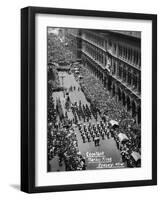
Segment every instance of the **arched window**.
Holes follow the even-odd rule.
[[[125,48],[125,53],[126,51],[125,55],[125,59],[128,59],[128,50],[129,49]]]
[[[133,56],[132,55],[133,53],[131,48],[130,50],[130,62],[132,62],[132,58]]]
[[[126,104],[126,99],[124,91],[122,94],[122,100],[124,107]]]
[[[121,90],[122,89],[118,88],[118,97],[120,102],[122,98],[121,94]]]
[[[123,55],[124,59],[126,55],[126,50],[124,46],[123,48]]]
[[[135,117],[136,115],[136,105],[134,101],[132,103],[132,117]]]
[[[121,79],[122,75],[122,68],[120,64],[119,66],[119,76]]]
[[[127,111],[130,111],[131,107],[130,103],[130,99],[128,95],[127,100]]]
[[[131,54],[130,49],[128,49],[128,60],[130,60]]]
[[[123,46],[118,46],[120,47],[120,51],[119,55],[122,57],[123,56],[122,47]]]
[[[114,42],[114,50],[116,53],[116,44]]]
[[[133,75],[133,85],[136,89],[137,87],[137,75],[134,70]]]
[[[116,93],[115,89],[116,90],[114,83],[113,85],[113,90],[112,88],[113,94],[114,97]]]
[[[109,46],[111,47],[112,46],[112,42],[109,38]]]
[[[115,74],[116,72],[116,64],[114,60],[113,65],[113,70],[112,74]]]
[[[135,49],[133,53],[134,57],[134,61],[133,59],[134,64],[136,64],[136,53]]]
[[[123,81],[126,81],[126,70],[124,65],[123,74]]]
[[[131,73],[132,72],[128,71],[128,84],[132,85],[131,84]]]

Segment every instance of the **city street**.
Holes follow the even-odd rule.
[[[119,168],[122,164],[123,167],[122,159],[120,153],[120,152],[117,148],[115,140],[113,138],[109,138],[108,140],[107,136],[104,140],[100,139],[100,145],[96,147],[93,141],[84,143],[83,142],[81,135],[77,126],[73,129],[76,133],[76,135],[78,143],[78,148],[81,154],[86,158],[87,168],[88,169],[95,169],[99,167],[99,163],[97,162],[91,161],[90,158],[88,160],[87,153],[105,152],[104,153],[104,159],[110,159],[110,164],[112,164],[113,165],[104,166],[104,168],[117,168],[116,164],[115,163],[119,164]],[[80,86],[78,82],[76,81],[74,76],[73,74],[69,74],[66,72],[58,72],[61,86],[66,88],[68,92],[69,90],[70,86],[75,87],[75,91],[69,92],[69,96],[72,104],[74,104],[76,101],[78,105],[79,101],[81,101],[82,105],[86,105],[90,106],[90,104],[86,99],[85,95],[84,94],[81,90],[79,90]],[[64,114],[67,112],[68,118],[71,119],[74,117],[71,110],[67,111],[65,108],[66,96],[63,91],[59,91],[61,92],[54,92],[52,96],[53,96],[54,101],[59,98],[61,102]],[[55,171],[59,170],[60,171],[64,171],[64,167],[59,167],[58,162],[58,158],[52,158],[54,159],[50,161],[51,166],[51,170]],[[87,125],[90,123],[95,124],[99,123],[101,119],[99,115],[97,122],[93,116],[92,115],[92,119],[88,122],[84,122],[80,119],[79,123]]]
[[[121,47],[119,43],[120,34],[129,34],[120,32],[113,34],[111,31],[108,36],[105,33],[78,29],[56,28],[50,28],[48,31],[48,162],[48,171],[66,171],[122,168],[129,167],[141,167],[141,101],[140,97],[141,91],[140,79],[141,75],[140,64],[140,46],[130,42],[130,47],[126,45],[126,39],[124,42],[125,47]],[[111,42],[105,38],[110,35],[114,36],[116,40]],[[134,67],[132,68],[128,65],[129,61]],[[140,34],[136,36],[139,42]],[[121,61],[126,57],[126,63]],[[126,56],[124,48],[128,54]],[[120,53],[117,56],[116,52]],[[135,55],[136,58],[132,60]]]

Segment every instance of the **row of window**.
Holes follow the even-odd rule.
[[[132,86],[136,89],[137,87],[139,93],[141,90],[141,80],[139,74],[138,74],[134,71],[132,72],[127,69],[122,67],[123,66],[119,66],[118,69],[118,74],[117,72],[118,77],[124,81],[125,82]],[[116,72],[116,69],[115,70]]]
[[[102,51],[98,48],[90,44],[83,42],[82,45],[82,49],[84,50],[89,54],[96,60],[100,62],[101,64],[105,66],[106,64],[106,57],[104,53],[102,52],[104,51]]]
[[[139,92],[141,91],[141,82],[135,72],[132,72],[128,70],[122,66],[121,65],[118,67],[118,71],[116,73],[116,64],[113,60],[112,69],[112,74],[117,74],[117,76],[125,82],[127,82],[130,86],[131,84],[134,88],[138,88]],[[88,43],[84,42],[82,44],[83,50],[84,50],[91,56],[96,60],[103,64],[104,65],[106,65],[106,57],[104,53],[98,48]],[[110,63],[112,62],[109,59]]]
[[[138,66],[140,69],[141,63],[141,53],[134,49],[120,45],[118,45],[118,55],[123,59],[124,59],[129,62],[136,66]],[[95,36],[89,33],[86,34],[86,39],[90,40],[91,41],[100,46],[104,47],[104,45],[103,40],[98,39],[97,36]],[[112,43],[112,42],[110,39],[108,42],[110,47],[112,48],[113,53],[117,54],[117,47],[116,43]]]
[[[122,92],[119,88],[118,91],[118,100],[121,101],[122,101],[123,105],[128,107],[126,107],[127,109],[127,111],[131,111],[132,117],[135,118],[136,118],[138,124],[142,123],[141,122],[141,109],[140,105],[137,106],[136,102],[133,100],[131,101],[129,96],[126,97],[124,92]],[[116,91],[115,91],[116,89],[114,85],[113,88],[113,95],[116,95]]]
[[[104,40],[102,39],[98,36],[88,32],[85,32],[83,35],[84,38],[90,41],[103,48],[105,48],[104,44]]]
[[[135,50],[131,48],[120,45],[118,45],[118,55],[124,59],[125,59],[130,62],[134,64],[135,65],[139,66],[140,68],[141,64],[141,53],[136,50]]]
[[[116,46],[118,45],[110,39],[108,41],[109,48],[110,47],[113,52],[113,53],[117,54],[117,46],[118,48],[118,56],[132,64],[140,68],[141,64],[141,53],[136,50],[129,47],[123,46],[124,45],[120,45]],[[88,40],[101,47],[106,49],[104,40],[100,38],[100,37],[89,32],[85,32],[84,34],[83,32],[83,37]]]
[[[118,68],[116,67],[116,63],[114,59],[112,61],[111,58],[109,58],[112,63],[112,74],[117,76],[123,81],[127,83],[135,88],[138,88],[139,93],[141,90],[141,79],[138,71],[134,70],[133,72],[133,70],[131,71],[129,67],[125,65],[121,65],[121,63],[118,63]]]

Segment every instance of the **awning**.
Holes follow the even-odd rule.
[[[128,139],[127,135],[123,133],[119,133],[118,135],[120,142],[127,140],[128,140]]]
[[[119,126],[119,123],[118,122],[114,120],[110,120],[109,123],[113,126]]]
[[[141,159],[141,155],[137,152],[133,151],[131,154],[131,155],[134,159],[136,162],[140,159]]]
[[[77,70],[78,72],[79,68],[75,66],[74,69],[75,70]]]

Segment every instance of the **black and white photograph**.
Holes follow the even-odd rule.
[[[152,14],[86,10],[36,7],[22,8],[21,32],[21,54],[22,58],[21,67],[21,113],[22,117],[21,140],[21,190],[29,193],[38,192],[48,192],[97,189],[123,187],[157,185],[157,65],[157,16]]]
[[[141,154],[142,150],[141,145],[142,134],[141,129],[141,59],[141,45],[142,35],[140,31],[89,29],[76,28],[56,27],[47,26],[46,30],[47,66],[46,68],[47,72],[47,172],[53,172],[89,170],[112,170],[110,169],[138,168],[142,167],[141,162],[142,158]]]

